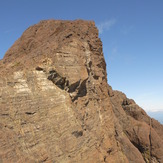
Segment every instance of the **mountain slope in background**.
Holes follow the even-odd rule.
[[[147,113],[150,117],[154,118],[160,122],[162,125],[163,123],[163,111],[157,111],[151,112],[153,111],[148,111]]]
[[[93,163],[104,162],[118,163],[125,162],[163,162],[163,126],[155,120],[150,118],[134,101],[129,99],[122,93],[118,91],[114,91],[107,83],[106,66],[102,49],[102,43],[98,36],[98,31],[93,22],[80,20],[73,21],[47,20],[30,27],[22,35],[6,53],[4,57],[0,62],[0,158],[0,162],[83,162]]]

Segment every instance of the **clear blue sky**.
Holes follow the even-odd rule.
[[[44,19],[57,19],[70,20],[79,19],[94,20],[100,31],[100,37],[103,43],[103,49],[105,57],[107,63],[108,81],[113,88],[125,92],[129,98],[133,98],[136,102],[146,110],[163,110],[163,0],[80,0],[82,1],[73,0],[1,0],[0,5],[0,58],[2,58],[7,50],[21,35],[23,31],[31,25],[35,24]]]

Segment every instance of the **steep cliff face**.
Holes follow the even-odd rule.
[[[106,68],[102,50],[102,44],[98,36],[98,31],[93,22],[80,20],[72,21],[47,20],[30,27],[22,35],[7,52],[4,58],[0,62],[0,155],[0,162],[90,162],[116,162],[147,162],[151,160],[154,162],[162,162],[163,145],[162,140],[163,127],[155,120],[150,121],[150,119],[143,110],[138,107],[133,101],[129,100],[121,93],[112,91],[107,83]]]

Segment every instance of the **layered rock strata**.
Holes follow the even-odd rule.
[[[86,162],[90,163],[101,162],[121,163],[122,162],[163,162],[162,154],[163,144],[162,140],[163,126],[153,119],[151,120],[142,109],[137,106],[133,100],[127,99],[125,95],[116,91],[112,91],[111,87],[107,85],[106,65],[104,60],[101,41],[98,36],[98,31],[93,22],[80,20],[72,21],[47,20],[30,27],[22,35],[6,53],[4,57],[0,62],[0,158],[0,162],[67,162]]]

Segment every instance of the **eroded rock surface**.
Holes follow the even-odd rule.
[[[107,85],[106,66],[102,50],[102,43],[98,36],[98,31],[93,22],[80,20],[72,21],[47,20],[30,27],[22,35],[6,53],[4,57],[0,62],[0,158],[0,162],[72,162],[84,162],[88,163],[103,162],[119,163],[124,162],[149,162],[150,159],[154,162],[162,162],[162,150],[163,148],[162,141],[163,126],[153,119],[151,121],[144,111],[135,104],[133,100],[128,100],[124,94],[114,91]]]
[[[117,91],[113,91],[111,87],[109,85],[109,94],[112,104],[113,110],[115,115],[118,119],[117,132],[117,139],[121,142],[122,146],[123,149],[126,154],[126,155],[130,155],[130,151],[128,153],[129,145],[125,146],[125,142],[123,139],[123,134],[121,133],[124,133],[132,144],[132,146],[134,145],[139,151],[142,155],[146,163],[147,162],[163,162],[163,126],[159,122],[154,119],[149,117],[142,108],[139,107],[132,99],[128,99],[124,93]],[[123,128],[119,129],[119,124]]]

